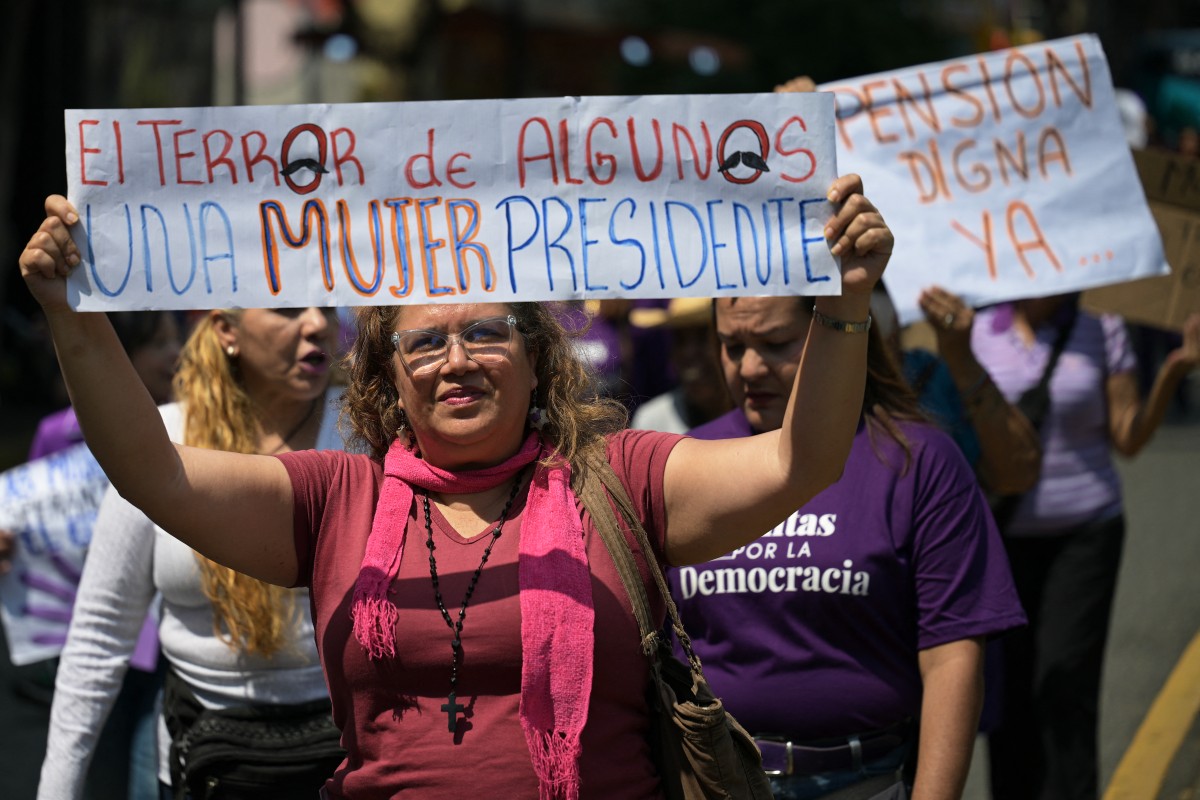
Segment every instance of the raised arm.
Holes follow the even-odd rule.
[[[983,366],[977,361],[971,348],[971,333],[975,312],[956,295],[935,285],[924,291],[919,300],[921,308],[936,333],[940,353],[960,394],[980,444],[979,480],[985,488],[1000,494],[1018,494],[1030,490],[1038,480],[1041,463],[1041,447],[1039,435],[1025,415],[1002,395]]]
[[[292,536],[291,486],[282,463],[270,457],[231,454],[172,445],[153,401],[130,362],[105,314],[75,312],[68,306],[65,277],[82,261],[68,229],[78,223],[78,216],[65,197],[51,196],[46,202],[47,216],[18,259],[22,275],[46,315],[65,383],[87,443],[118,492],[165,529],[215,561],[266,581],[287,585],[294,582],[297,569]]]
[[[1191,371],[1200,365],[1200,312],[1191,314],[1185,322],[1181,346],[1169,354],[1160,368],[1149,393],[1144,402],[1140,396],[1134,372],[1122,372],[1109,377],[1106,384],[1106,393],[1109,407],[1110,431],[1113,446],[1121,455],[1135,456],[1152,437],[1162,420],[1173,395],[1180,382]]]
[[[673,449],[665,470],[665,495],[669,524],[666,539],[667,560],[678,565],[708,560],[756,539],[841,476],[859,420],[866,375],[867,336],[845,332],[813,320],[781,429],[749,438],[718,441],[683,440]],[[841,258],[843,295],[816,299],[816,310],[829,319],[858,324],[868,319],[871,291],[880,278],[892,250],[893,237],[878,211],[863,195],[860,177],[850,174],[833,182],[828,196],[840,209],[825,231],[833,253]]]

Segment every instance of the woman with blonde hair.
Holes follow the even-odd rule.
[[[165,796],[186,797],[177,747],[201,709],[274,707],[328,700],[314,643],[306,592],[268,584],[214,563],[172,537],[110,488],[100,508],[57,678],[48,745],[37,797],[44,800],[80,797],[97,736],[111,708],[147,609],[161,596],[160,641],[169,665],[159,737],[159,779]],[[338,324],[330,309],[214,310],[200,320],[181,352],[175,383],[176,403],[159,408],[170,438],[184,445],[242,453],[278,454],[297,449],[339,449],[335,390],[329,389]]]

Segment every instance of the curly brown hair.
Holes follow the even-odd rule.
[[[537,405],[544,409],[545,423],[541,433],[555,449],[555,454],[577,468],[587,456],[603,453],[604,437],[627,426],[627,411],[618,401],[600,395],[593,372],[578,355],[574,340],[580,332],[567,330],[562,320],[564,310],[560,303],[508,303],[528,352],[535,357],[537,384],[535,395]],[[345,361],[350,383],[345,394],[343,412],[351,430],[372,457],[381,462],[401,428],[402,415],[399,408],[391,340],[400,306],[363,307],[356,311],[357,337]]]

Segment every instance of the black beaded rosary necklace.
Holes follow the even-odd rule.
[[[436,604],[448,626],[453,631],[452,648],[452,669],[447,703],[441,706],[441,710],[448,714],[448,731],[455,734],[458,714],[467,707],[456,703],[457,670],[461,652],[461,636],[467,607],[494,545],[502,533],[503,527],[522,481],[524,469],[518,474],[489,541],[483,552],[481,560],[466,590],[459,611],[457,621],[453,620],[445,605],[440,590],[436,561],[434,554],[435,546],[428,493],[423,493],[422,498],[427,534],[427,545],[429,552],[430,571]]]

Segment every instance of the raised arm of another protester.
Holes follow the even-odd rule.
[[[1148,395],[1143,402],[1139,392],[1134,372],[1124,372],[1109,376],[1106,384],[1110,421],[1110,433],[1114,448],[1124,456],[1135,456],[1152,437],[1160,424],[1177,387],[1188,373],[1200,366],[1200,311],[1191,314],[1185,322],[1182,333],[1183,340],[1181,346],[1168,354],[1158,372]]]
[[[296,580],[297,568],[292,531],[292,489],[286,470],[276,458],[178,446],[170,441],[156,406],[104,313],[76,313],[67,302],[66,275],[82,261],[69,231],[80,219],[66,198],[54,194],[45,201],[46,217],[18,259],[22,276],[47,318],[65,383],[88,445],[120,494],[178,538],[215,561],[265,581],[289,586]]]
[[[664,480],[668,519],[666,550],[669,561],[677,566],[709,560],[756,539],[841,476],[859,421],[866,378],[867,330],[871,292],[881,276],[893,249],[893,235],[878,211],[863,194],[861,178],[848,174],[834,181],[828,195],[839,209],[824,231],[833,253],[841,259],[842,295],[817,297],[814,315],[781,429],[747,438],[712,441],[685,439],[674,448],[667,462]]]
[[[979,478],[982,487],[998,494],[1018,494],[1028,491],[1036,484],[1040,472],[1041,448],[1039,435],[1022,412],[1006,400],[972,352],[970,339],[975,312],[956,295],[935,285],[921,293],[919,303],[936,334],[940,353],[958,389],[980,444]]]

